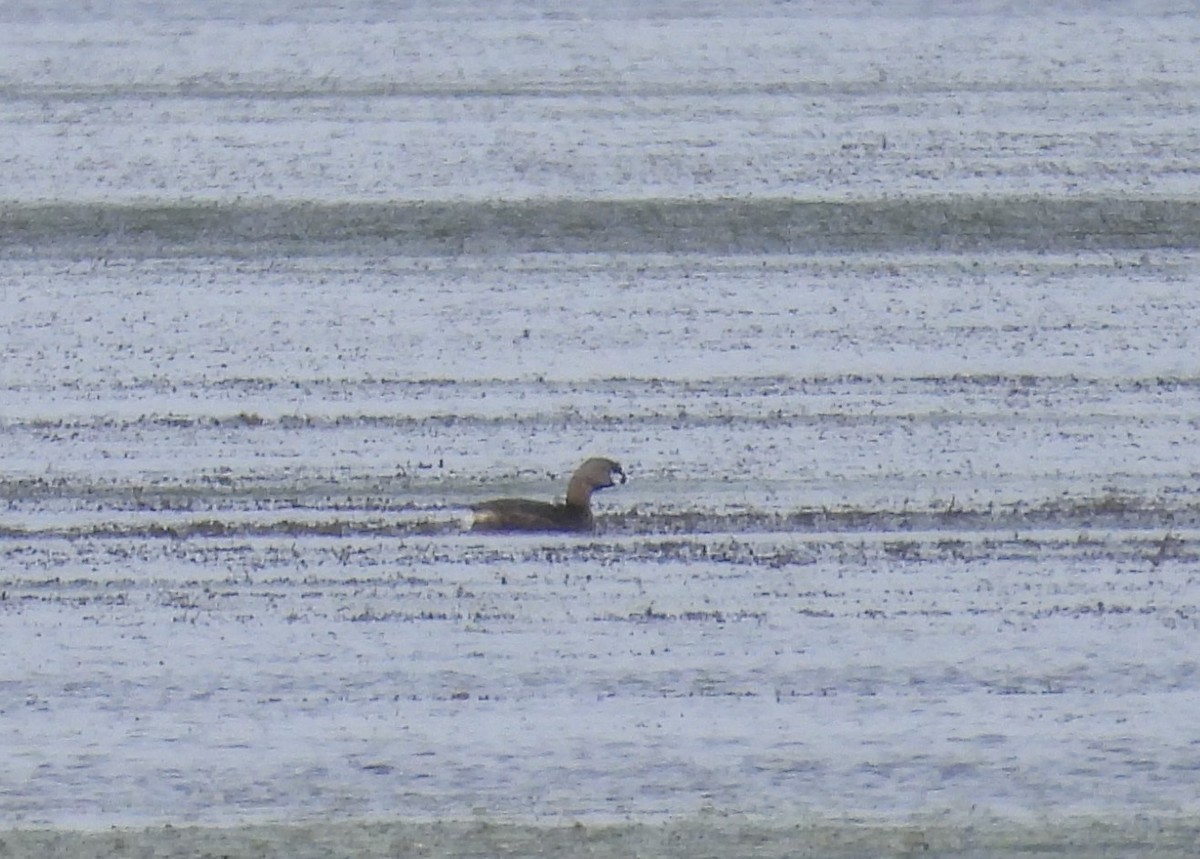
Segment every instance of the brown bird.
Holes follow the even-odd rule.
[[[588,458],[576,471],[569,481],[565,503],[550,503],[518,498],[505,498],[486,501],[470,506],[474,513],[472,531],[519,531],[586,532],[592,530],[594,521],[590,503],[592,492],[626,482],[626,475],[618,463],[609,458]]]

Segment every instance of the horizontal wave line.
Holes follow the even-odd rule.
[[[283,79],[267,77],[257,81],[224,79],[215,75],[201,75],[163,82],[127,81],[108,83],[11,83],[0,86],[0,96],[7,101],[65,102],[69,103],[162,101],[166,99],[288,101],[407,99],[422,100],[526,99],[547,100],[584,97],[658,100],[757,97],[863,97],[933,95],[1045,93],[1045,84],[1040,80],[954,80],[951,84],[937,77],[891,81],[868,77],[828,80],[765,79],[746,81],[735,78],[708,79],[698,83],[690,78],[658,82],[632,81],[625,76],[564,79],[502,79],[491,83],[423,81],[408,83],[385,78],[349,80],[338,78]],[[1080,78],[1055,81],[1057,92],[1143,96],[1148,92],[1159,95],[1190,91],[1185,83],[1166,79],[1151,81],[1097,81]]]
[[[1185,540],[1178,535],[1200,529],[1200,505],[1170,506],[1129,496],[1113,495],[1030,506],[1012,503],[971,510],[953,508],[909,510],[871,509],[803,509],[788,511],[629,511],[600,514],[595,538],[656,537],[676,540],[696,536],[773,534],[820,535],[884,535],[898,538],[889,552],[901,556],[915,552],[922,540],[952,548],[963,534],[989,534],[1018,543],[1028,537],[1026,532],[1065,531],[1073,533],[1075,542],[1087,543],[1093,530],[1145,533],[1144,543],[1155,546],[1161,558],[1174,557]],[[410,511],[408,515],[359,517],[347,515],[305,517],[185,516],[166,519],[148,510],[143,521],[131,516],[105,521],[89,517],[87,521],[40,526],[0,525],[0,540],[72,539],[81,538],[168,539],[303,537],[322,538],[398,538],[445,535],[466,531],[466,508],[447,507]],[[707,547],[692,548],[709,558]]]
[[[1175,392],[1200,390],[1200,376],[1191,373],[1133,376],[1013,373],[961,373],[900,375],[835,373],[826,375],[732,375],[708,379],[651,375],[598,377],[585,380],[536,376],[472,378],[467,379],[334,376],[295,377],[243,376],[206,380],[172,380],[151,376],[112,381],[106,388],[116,393],[173,394],[196,392],[210,399],[213,392],[241,392],[302,391],[306,396],[351,391],[364,395],[422,396],[467,401],[496,394],[512,392],[577,399],[581,392],[590,393],[672,397],[706,395],[776,398],[782,395],[802,396],[829,392],[850,393],[862,388],[872,390],[885,386],[904,393],[926,389],[942,394],[952,390],[1012,393],[1073,389],[1104,393]],[[9,392],[26,394],[51,393],[69,400],[60,387],[47,387],[28,382],[6,386]],[[249,409],[229,414],[230,419],[252,421],[261,416]],[[150,413],[137,419],[172,418],[176,412]],[[16,419],[0,416],[0,426]],[[293,413],[300,420],[304,413]]]
[[[930,410],[922,411],[877,409],[872,412],[861,410],[799,412],[779,409],[763,413],[680,413],[600,414],[572,411],[519,414],[511,416],[434,414],[429,416],[365,415],[287,415],[267,418],[256,414],[220,415],[150,415],[133,418],[38,418],[0,422],[0,433],[49,433],[109,430],[156,429],[270,430],[385,429],[401,430],[422,428],[557,427],[585,422],[589,427],[620,429],[646,428],[697,429],[716,427],[748,427],[765,428],[813,426],[933,425],[937,426],[978,425],[1024,426],[1043,425],[1062,427],[1095,424],[1196,424],[1197,417],[1164,414],[1151,420],[1139,415],[1108,411],[1043,412],[1032,414],[1016,414],[997,408],[959,413]]]
[[[240,203],[158,202],[139,204],[1,202],[0,207],[0,255],[23,256],[58,252],[91,255],[251,255],[269,247],[271,254],[314,255],[369,250],[419,256],[537,253],[677,253],[740,254],[923,250],[930,251],[1140,249],[1190,249],[1200,247],[1200,200],[1155,198],[958,197],[829,201],[776,198],[742,199],[553,199],[377,203],[263,202]]]

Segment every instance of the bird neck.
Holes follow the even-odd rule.
[[[568,487],[566,499],[566,504],[570,506],[581,507],[587,509],[590,505],[590,498],[593,491],[593,487],[587,480],[580,477],[574,477],[570,482]]]

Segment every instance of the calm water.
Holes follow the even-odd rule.
[[[680,825],[744,845],[728,820],[762,827],[755,839],[787,844],[778,827],[801,824],[819,850],[869,856],[929,846],[943,855],[1013,855],[1047,844],[1185,847],[1200,800],[1200,644],[1200,409],[1196,93],[1200,91],[1200,17],[1162,5],[1030,14],[852,7],[840,18],[792,7],[505,5],[488,21],[450,2],[409,9],[211,5],[188,17],[118,8],[108,17],[55,7],[6,10],[0,40],[0,140],[5,148],[0,226],[0,628],[4,645],[0,819],[12,825],[103,828],[163,823],[473,820],[463,832],[419,834],[447,851],[506,849],[472,825],[585,823],[667,855],[682,843],[640,826]],[[599,495],[593,537],[479,537],[463,530],[467,504],[496,493],[554,497],[577,462],[595,453],[620,459],[631,482]],[[324,831],[366,852],[399,837],[392,828]]]

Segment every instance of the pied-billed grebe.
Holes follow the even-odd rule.
[[[579,467],[570,480],[565,503],[560,504],[513,498],[497,499],[483,502],[470,506],[474,513],[472,531],[539,531],[584,532],[592,530],[594,521],[590,506],[591,495],[594,491],[625,482],[626,477],[619,463],[606,458],[590,458]]]

